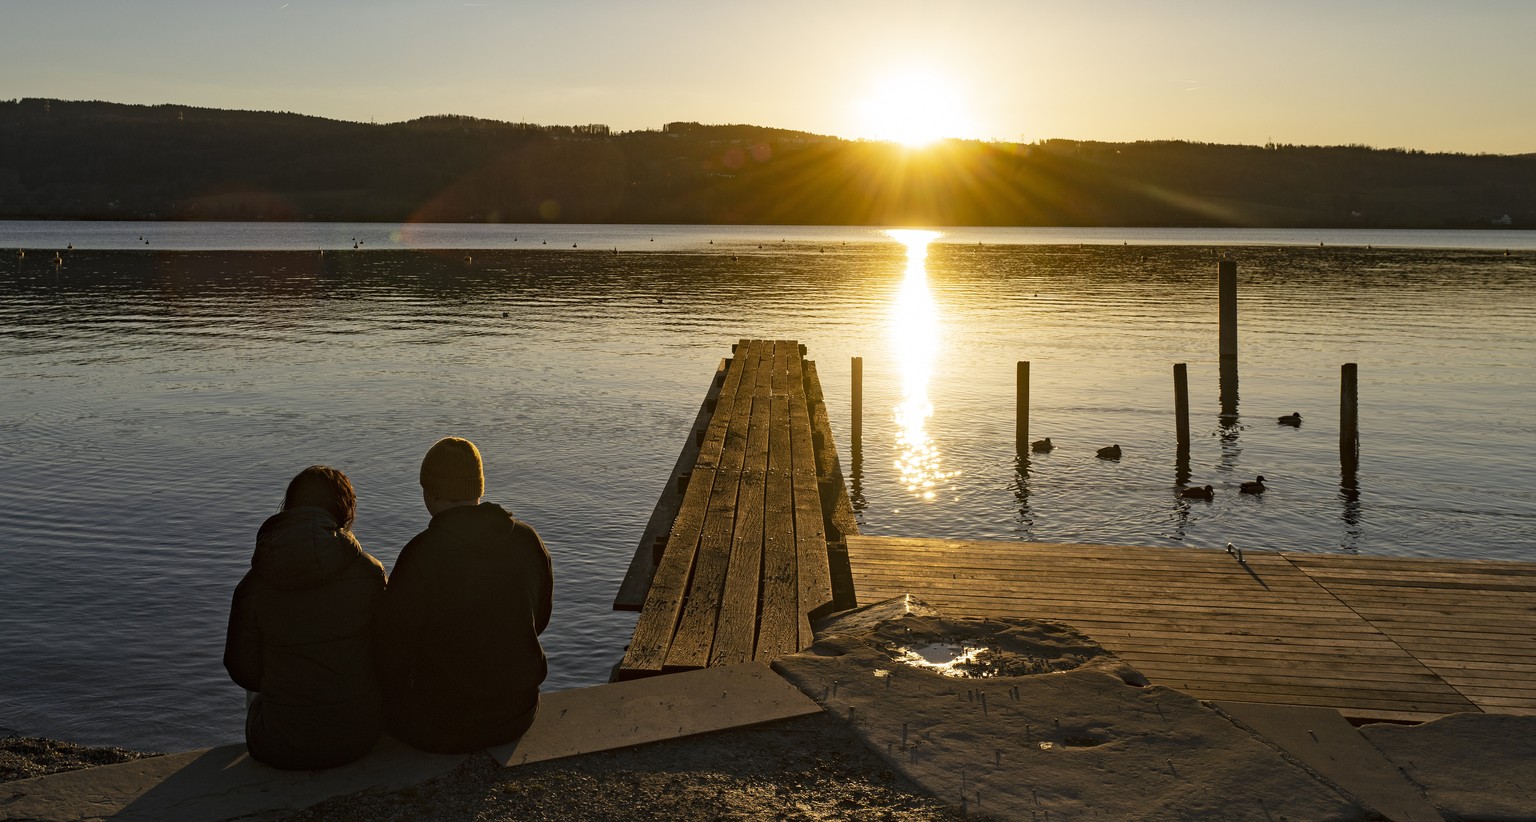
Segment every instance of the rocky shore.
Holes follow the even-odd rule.
[[[93,747],[36,737],[13,735],[0,738],[0,782],[6,782],[73,770],[117,763],[160,754],[134,751],[113,747]]]

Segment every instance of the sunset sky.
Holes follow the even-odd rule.
[[[1289,2],[949,0],[780,0],[774,3],[584,0],[556,3],[317,0],[230,3],[171,0],[1,0],[0,98],[41,97],[289,111],[348,120],[387,122],[445,113],[547,124],[605,123],[618,130],[651,129],[679,120],[776,126],[852,138],[909,139],[950,136],[1014,141],[1059,138],[1106,140],[1175,139],[1228,143],[1362,144],[1438,151],[1536,153],[1536,2],[1525,0],[1293,0]]]

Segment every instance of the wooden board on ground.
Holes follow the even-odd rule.
[[[1527,681],[1536,659],[1536,563],[1490,563],[1249,552],[1241,564],[1233,556],[1214,550],[849,536],[847,549],[860,605],[909,593],[953,615],[1047,618],[1073,624],[1156,681],[1204,698],[1329,707],[1355,718],[1413,720],[1461,711],[1536,712],[1536,686]]]

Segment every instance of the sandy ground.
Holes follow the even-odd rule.
[[[508,769],[500,768],[488,755],[476,755],[456,771],[408,790],[386,794],[361,794],[325,801],[292,818],[304,820],[644,820],[661,819],[906,820],[952,820],[961,818],[885,765],[840,720],[821,714],[767,725]],[[90,748],[45,740],[14,738],[0,741],[0,778],[8,781],[148,755],[119,749]]]

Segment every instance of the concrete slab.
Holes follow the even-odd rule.
[[[1508,822],[1536,822],[1536,716],[1523,716],[1466,713],[1455,714],[1417,726],[1367,725],[1358,732],[1425,791],[1429,799],[1451,819]]]
[[[512,766],[619,748],[818,713],[821,707],[760,662],[651,677],[542,695],[539,711],[532,727],[515,743],[490,749],[488,753],[503,765]]]
[[[963,812],[1004,819],[1277,820],[1363,820],[1365,808],[1186,693],[1158,686],[1144,687],[1145,680],[1079,632],[1059,623],[1020,619],[947,619],[911,613],[850,633],[838,633],[835,624],[808,651],[776,660],[775,669],[849,724],[867,745],[899,772]],[[981,677],[949,677],[919,665],[932,665],[946,647],[974,661],[948,667],[989,674]]]
[[[1335,710],[1324,708],[1225,701],[1217,701],[1212,704],[1374,809],[1392,822],[1444,822],[1443,816],[1400,771]]]
[[[425,753],[386,737],[364,759],[343,767],[320,771],[295,772],[276,770],[250,759],[243,744],[198,750],[0,784],[0,820],[44,819],[49,820],[253,820],[280,819],[329,798],[365,791],[390,791],[403,789],[454,769],[467,757]]]

